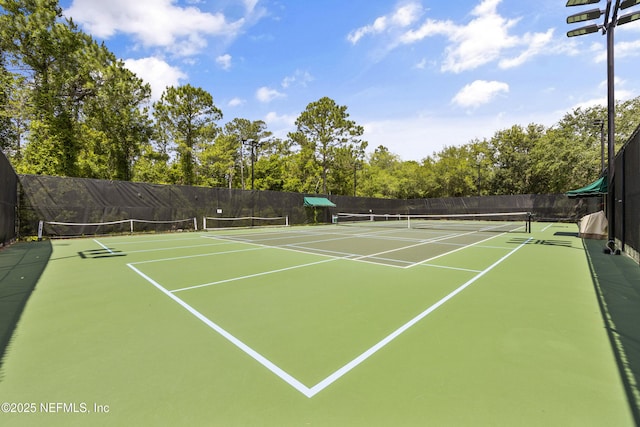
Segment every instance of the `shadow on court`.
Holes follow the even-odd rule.
[[[524,243],[534,245],[554,246],[558,246],[570,248],[574,247],[572,240],[548,239],[530,239],[526,237],[518,237],[518,238],[509,239],[508,243],[515,244],[519,245]]]
[[[52,251],[52,247],[49,241],[23,242],[14,244],[0,251],[0,382],[2,378],[2,366],[5,354],[10,344],[12,336],[25,306],[29,298],[50,258]]]
[[[83,259],[91,259],[110,258],[124,256],[126,256],[126,254],[119,251],[115,251],[110,249],[104,248],[106,249],[99,249],[87,250],[78,252],[78,256]]]
[[[603,240],[583,239],[583,243],[588,257],[593,280],[599,299],[600,305],[610,339],[613,347],[632,411],[637,425],[640,425],[640,309],[640,268],[635,261],[624,255],[620,256],[605,254],[603,249],[605,244]]]

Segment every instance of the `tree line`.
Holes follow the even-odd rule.
[[[0,0],[0,147],[19,173],[236,188],[392,198],[444,197],[495,194],[561,193],[594,181],[601,173],[601,138],[607,127],[595,124],[607,116],[605,106],[574,109],[552,127],[531,123],[527,126],[516,125],[496,132],[491,138],[446,147],[420,161],[403,161],[382,144],[367,155],[363,128],[350,118],[346,107],[327,97],[309,103],[286,138],[274,138],[264,121],[234,118],[222,126],[223,113],[207,90],[187,84],[166,89],[158,101],[151,103],[151,89],[103,45],[81,31],[71,19],[64,18],[57,0]],[[640,97],[617,104],[616,141],[626,142],[640,122]]]

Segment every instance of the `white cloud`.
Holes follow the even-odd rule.
[[[455,104],[464,107],[476,107],[488,103],[501,93],[509,93],[509,86],[505,82],[477,80],[467,85],[456,94],[452,101]]]
[[[378,34],[399,28],[404,28],[414,23],[420,16],[423,10],[421,5],[416,2],[411,2],[400,6],[391,14],[376,18],[372,24],[364,26],[350,32],[346,39],[355,45],[364,37],[371,34]]]
[[[229,23],[223,13],[211,13],[203,12],[194,6],[182,7],[174,5],[175,0],[109,0],[74,0],[69,8],[64,11],[65,15],[71,17],[78,23],[82,23],[86,30],[95,36],[107,39],[120,32],[131,35],[141,44],[146,47],[162,47],[175,54],[182,56],[189,56],[201,51],[207,44],[206,36],[236,37],[245,22],[244,18]],[[251,2],[247,2],[247,7],[251,6]]]
[[[280,115],[275,112],[269,112],[263,119],[272,133],[274,137],[284,139],[286,138],[289,132],[295,131],[295,122],[298,116],[284,114]]]
[[[606,79],[600,82],[596,89],[586,96],[593,96],[588,99],[583,99],[577,102],[567,109],[571,111],[580,108],[584,110],[592,107],[601,106],[606,107],[608,102],[607,96],[608,82]],[[638,96],[637,91],[628,88],[630,82],[619,77],[615,77],[614,82],[615,95],[616,101],[625,101],[630,100]]]
[[[521,65],[531,58],[536,56],[545,51],[546,49],[553,39],[554,29],[549,29],[546,33],[526,34],[523,36],[522,41],[525,46],[525,50],[514,58],[508,59],[504,59],[499,62],[499,66],[504,69],[517,67]]]
[[[315,79],[313,77],[308,71],[296,70],[293,75],[285,77],[280,85],[284,88],[287,88],[294,85],[305,87],[308,86],[306,85]]]
[[[464,25],[460,25],[450,20],[442,20],[426,19],[421,25],[411,28],[422,10],[417,4],[406,19],[401,20],[403,32],[395,34],[395,39],[390,44],[388,49],[420,42],[429,37],[442,36],[449,40],[444,52],[444,59],[441,66],[441,71],[457,73],[474,69],[497,60],[501,68],[512,68],[520,65],[545,51],[552,41],[554,30],[550,29],[542,33],[527,33],[523,35],[514,35],[513,31],[520,20],[519,18],[508,19],[498,13],[497,8],[503,0],[482,0],[470,13],[473,19]],[[392,27],[386,23],[391,20],[387,18],[381,23],[360,28],[349,34],[349,40],[354,44],[366,35],[380,33]],[[513,57],[505,59],[508,54]]]
[[[125,66],[143,80],[151,85],[152,91],[152,100],[154,101],[159,99],[166,88],[170,86],[178,86],[181,80],[185,80],[188,76],[178,68],[170,65],[161,58],[152,57],[137,59],[128,59],[124,60]]]
[[[414,66],[417,69],[425,69],[427,65],[427,60],[428,59],[424,58]]]
[[[484,0],[471,14],[477,17],[466,25],[451,27],[451,31],[447,36],[450,43],[445,51],[446,57],[442,66],[442,71],[448,71],[456,73],[473,69],[498,59],[505,50],[515,47],[521,43],[520,39],[509,34],[509,30],[515,26],[518,21],[513,19],[509,20],[504,18],[497,13],[496,8],[500,0]]]
[[[228,106],[231,107],[237,107],[245,104],[247,102],[244,99],[235,97],[228,102]]]
[[[245,9],[249,12],[250,12],[254,11],[259,1],[260,0],[243,0],[245,7]]]
[[[274,99],[287,96],[286,95],[274,89],[266,87],[260,87],[256,92],[256,97],[260,102],[267,103],[271,102]]]
[[[395,11],[391,17],[392,23],[400,27],[406,27],[414,23],[419,17],[422,13],[422,6],[418,3],[413,2],[408,4],[407,4],[400,7]]]
[[[629,42],[617,42],[615,46],[615,60],[617,61],[624,58],[631,58],[635,57],[640,56],[640,40]],[[597,63],[603,63],[607,61],[607,52],[605,48],[600,47],[595,59]]]
[[[296,116],[284,114],[280,115],[275,112],[269,112],[265,117],[264,122],[270,125],[281,126],[286,126],[293,127],[295,124]]]
[[[231,63],[232,59],[231,55],[227,54],[226,54],[219,56],[216,58],[216,62],[221,68],[225,70],[229,70],[231,67]]]

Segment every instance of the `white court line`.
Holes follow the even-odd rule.
[[[443,305],[497,266],[517,251],[526,245],[531,238],[526,242],[520,245],[490,266],[459,287],[415,317],[390,334],[382,340],[344,366],[310,389],[312,396],[318,393],[373,355],[375,353],[435,310]]]
[[[269,247],[254,247],[252,248],[241,249],[219,252],[213,252],[204,254],[192,255],[159,259],[150,260],[131,263],[133,265],[159,262],[170,261],[185,259],[213,256],[234,253],[244,252],[265,249]]]
[[[234,336],[199,312],[184,301],[142,272],[131,264],[127,264],[128,267],[180,305],[193,315],[230,342],[308,398],[311,398],[345,375],[410,328],[450,300],[493,269],[531,241],[531,237],[493,264],[469,280],[413,318],[367,350],[314,386],[309,388],[291,375]]]
[[[241,280],[272,274],[310,266],[324,263],[338,260],[339,258],[333,258],[329,259],[325,259],[320,261],[288,267],[264,272],[222,280],[188,287],[177,289],[170,291],[170,292],[174,293],[221,284]]]
[[[375,258],[379,255],[395,252],[427,244],[440,242],[442,241],[475,233],[475,231],[462,234],[447,235],[423,241],[419,243],[412,245],[402,247],[381,252],[368,255],[363,255],[359,258],[355,258],[355,260],[367,258]],[[460,250],[474,245],[473,244],[464,246],[455,250]]]
[[[310,230],[301,231],[295,230],[287,230],[280,232],[283,234],[289,234],[294,235],[267,239],[270,240],[289,239],[293,237],[316,236],[336,235],[341,237],[335,238],[330,238],[327,240],[337,240],[346,239],[354,237],[375,238],[382,239],[404,241],[423,241],[424,239],[390,236],[382,236],[385,234],[397,232],[400,229],[371,229],[367,233],[360,228],[350,233],[338,232],[331,230],[322,229],[314,231]],[[201,236],[204,238],[228,240],[236,240],[249,243],[257,243],[261,240],[252,240],[251,237],[256,236],[268,235],[268,233],[246,233],[239,235],[223,235]],[[328,241],[326,240],[318,240],[321,241]]]
[[[475,246],[479,244],[507,234],[506,232],[504,233],[498,234],[471,244],[463,246],[458,248],[438,255],[422,261],[413,264],[403,268],[411,268],[417,265],[420,265],[434,260],[453,253]]]
[[[273,249],[278,249],[292,251],[300,253],[330,257],[336,259],[346,259],[354,261],[397,268],[408,268],[416,264],[410,262],[385,258],[377,256],[387,253],[393,252],[430,243],[439,242],[460,236],[462,234],[450,234],[419,241],[419,243],[390,250],[370,255],[355,254],[315,248],[308,248],[302,245],[348,239],[355,237],[362,237],[367,235],[348,235],[344,237],[317,240],[298,243],[287,244],[280,246],[272,246],[261,243],[248,241],[241,241],[240,243]],[[399,266],[383,262],[374,262],[375,259],[396,263],[411,264],[407,266]],[[458,249],[459,250],[472,245],[466,245]],[[228,240],[226,237],[220,237],[221,240]],[[214,235],[211,239],[218,239]],[[473,234],[473,232],[465,233],[466,234]],[[228,239],[232,241],[236,241],[233,239]]]
[[[547,230],[549,228],[555,225],[554,223],[550,223],[550,224],[543,228],[542,230],[543,232]]]
[[[117,240],[111,242],[114,246],[117,245],[146,244],[151,243],[169,242],[186,241],[196,240],[200,239],[199,234],[194,234],[193,237],[177,238],[170,239],[164,238],[160,238],[167,235],[158,235],[158,238],[154,239],[150,236],[144,236],[149,238],[146,240],[140,240],[138,236],[124,236],[125,239],[128,237],[133,238],[133,240]],[[123,236],[114,236],[108,238],[112,239],[118,239]]]
[[[113,251],[108,247],[103,244],[97,240],[95,239],[92,240],[96,243],[108,252],[108,253],[113,254]]]
[[[386,236],[378,236],[373,233],[368,233],[364,234],[336,234],[341,237],[324,237],[327,234],[319,234],[319,236],[323,237],[322,239],[299,242],[284,244],[280,246],[266,245],[260,240],[240,239],[232,238],[234,237],[229,238],[225,236],[218,237],[223,240],[239,241],[243,243],[263,245],[271,247],[284,247],[291,246],[296,247],[304,245],[351,239],[360,237],[361,238],[368,238],[386,240],[420,242],[426,242],[426,239],[417,240],[415,239],[409,240],[402,238],[397,238]],[[290,239],[293,237],[291,236],[281,238],[284,239]],[[279,238],[274,239],[268,239],[268,241],[278,240]],[[334,233],[327,233],[333,236]],[[307,237],[305,236],[294,236],[297,237]],[[310,237],[310,234],[306,235]],[[452,234],[447,236],[453,236]]]
[[[399,268],[406,268],[385,263],[375,262],[364,259],[359,259],[363,255],[350,253],[324,250],[312,248],[306,248],[302,246],[298,248],[297,244],[291,244],[279,246],[272,246],[261,243],[246,241],[237,243],[241,243],[256,246],[262,248],[287,251],[322,257],[327,257],[333,260],[339,259],[350,260],[388,267]],[[389,259],[390,262],[404,262],[402,261]],[[218,237],[208,237],[215,240]],[[220,237],[221,240],[227,240],[226,238]],[[377,258],[383,260],[385,258]]]
[[[274,246],[242,239],[238,242],[240,243],[269,248],[287,250],[302,253],[330,257],[340,259],[347,259],[353,261],[404,269],[410,268],[433,260],[448,254],[456,252],[479,244],[503,235],[508,232],[501,233],[471,244],[460,244],[444,243],[459,246],[459,248],[416,263],[382,257],[378,256],[385,254],[432,243],[438,243],[461,236],[475,234],[475,231],[464,233],[453,233],[427,239],[416,240],[418,243],[369,255],[355,254],[315,248],[307,248],[301,245],[348,239],[355,237],[369,237],[376,238],[374,234],[393,231],[394,230],[384,230],[377,230],[371,233],[342,235],[337,234],[343,237],[316,240],[304,242],[287,244],[280,246]],[[226,241],[237,241],[236,239],[223,236],[212,236],[205,238]],[[403,266],[393,264],[393,263],[408,264]],[[376,262],[375,259],[388,262]],[[400,241],[407,241],[404,239],[397,239]],[[386,237],[376,237],[384,239]]]
[[[199,312],[184,301],[170,292],[158,283],[129,263],[128,265],[131,269],[185,309],[212,329],[217,332],[222,336],[248,355],[268,369],[307,397],[312,397],[309,393],[309,388],[305,386],[296,379],[234,336]]]
[[[201,248],[217,246],[236,244],[241,242],[228,242],[223,242],[207,244],[202,244],[185,246],[181,246],[161,248],[148,249],[140,250],[128,251],[125,253],[129,254],[146,253],[153,252],[172,251],[180,249],[186,249]]]
[[[445,269],[460,271],[468,272],[477,273],[481,272],[481,270],[469,269],[457,267],[452,267],[434,264],[430,264],[420,263],[418,265],[427,267]]]

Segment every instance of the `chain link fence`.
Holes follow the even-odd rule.
[[[600,209],[598,200],[582,201],[568,198],[564,195],[516,195],[404,200],[343,196],[327,196],[337,206],[333,208],[304,207],[304,198],[308,194],[267,191],[260,191],[168,185],[76,178],[28,175],[20,175],[19,216],[20,236],[33,236],[37,234],[40,221],[89,224],[130,219],[153,221],[170,221],[196,218],[198,224],[202,224],[202,218],[277,217],[287,217],[290,225],[329,223],[337,212],[387,214],[453,214],[531,212],[535,221],[576,221],[582,216]],[[92,234],[91,225],[78,234]]]
[[[618,247],[625,251],[637,261],[640,261],[640,125],[628,141],[618,152],[615,159],[614,184],[614,224],[615,236]]]
[[[10,243],[16,239],[17,235],[16,224],[17,226],[17,199],[18,177],[10,163],[3,153],[0,157],[0,246],[4,246]]]

